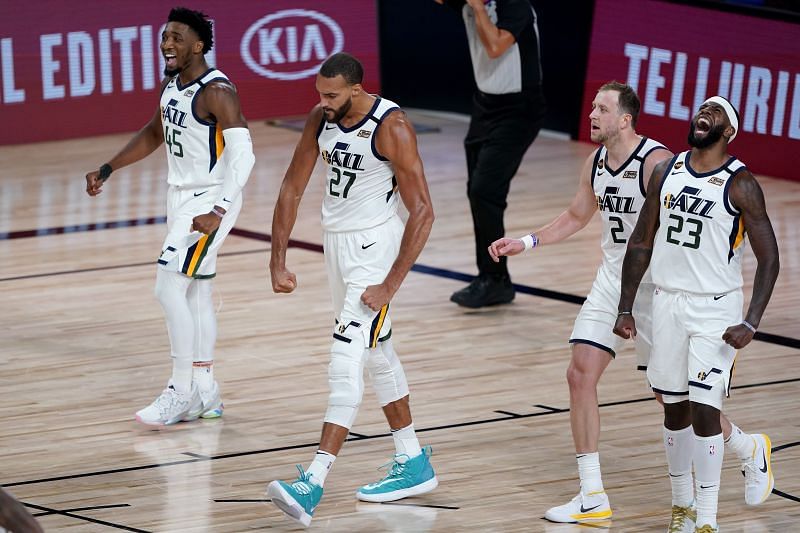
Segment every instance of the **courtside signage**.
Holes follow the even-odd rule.
[[[583,117],[588,116],[596,89],[611,78],[624,81],[636,89],[643,104],[637,131],[665,143],[675,152],[685,150],[690,118],[707,97],[719,94],[729,99],[740,112],[740,132],[730,149],[732,154],[747,162],[754,173],[800,180],[800,175],[791,155],[800,151],[800,25],[654,0],[627,1],[621,0],[597,0],[583,102]],[[589,140],[588,119],[581,122],[580,139]]]

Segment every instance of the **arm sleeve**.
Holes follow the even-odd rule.
[[[497,21],[496,26],[511,33],[518,42],[520,35],[526,28],[534,23],[533,10],[528,0],[497,0]]]
[[[227,162],[221,195],[215,204],[227,210],[231,204],[240,194],[248,179],[255,162],[250,134],[248,129],[243,127],[236,127],[223,130],[223,136],[225,143],[224,155]]]

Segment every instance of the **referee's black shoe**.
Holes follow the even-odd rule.
[[[455,292],[451,295],[450,300],[458,305],[469,308],[477,308],[488,306],[508,303],[512,302],[515,296],[515,291],[508,275],[493,276],[491,275],[482,274],[477,277],[466,287]]]

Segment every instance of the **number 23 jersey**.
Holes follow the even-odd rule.
[[[345,127],[338,123],[329,123],[323,119],[318,129],[317,138],[320,154],[327,165],[326,186],[322,208],[322,226],[325,231],[343,232],[364,230],[383,224],[397,213],[398,201],[396,191],[396,180],[391,162],[377,151],[376,140],[378,129],[385,118],[391,113],[400,109],[394,102],[376,96],[374,104],[365,117],[352,127]]]
[[[702,294],[719,295],[742,287],[741,260],[744,248],[744,225],[741,212],[732,204],[729,195],[731,182],[736,173],[745,168],[742,162],[732,156],[721,168],[702,173],[692,170],[690,162],[690,151],[677,154],[672,160],[660,184],[659,228],[656,235],[650,267],[654,283],[666,289]]]

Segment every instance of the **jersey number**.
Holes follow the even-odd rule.
[[[623,244],[627,242],[626,238],[619,235],[624,232],[623,222],[621,218],[616,216],[610,216],[608,221],[616,223],[616,227],[612,227],[610,231],[612,237],[613,243]]]
[[[173,129],[172,130],[167,126],[165,129],[165,143],[167,144],[169,153],[177,157],[183,157],[183,151],[182,144],[178,141],[178,137],[181,133],[180,131]]]
[[[703,227],[702,220],[691,218],[684,218],[674,214],[670,214],[668,219],[676,221],[674,225],[670,225],[667,230],[666,241],[672,244],[679,245],[694,249],[698,249],[700,244],[700,237]],[[681,242],[681,241],[673,237],[673,233],[682,234],[685,222],[687,226],[687,237],[692,239]],[[693,229],[688,228],[689,225],[694,225]]]
[[[332,166],[331,170],[336,174],[335,178],[332,178],[329,183],[329,192],[331,196],[338,197],[347,198],[348,193],[356,178],[356,174],[348,171],[342,171],[337,167]],[[333,188],[339,186],[343,176],[348,179],[348,180],[341,194]]]

